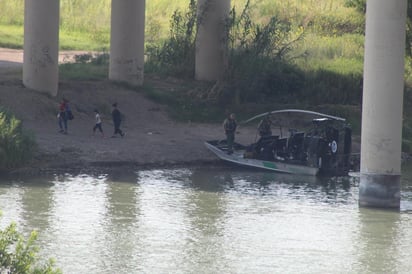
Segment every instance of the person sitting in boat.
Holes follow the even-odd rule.
[[[271,136],[272,135],[271,126],[272,122],[271,121],[269,113],[268,115],[263,118],[260,122],[258,126],[258,130],[259,134],[262,138],[265,137]]]
[[[235,138],[235,132],[237,127],[237,123],[235,119],[235,115],[236,114],[232,113],[224,120],[223,127],[225,131],[227,144],[227,152],[228,154],[232,154],[233,152],[233,146]]]
[[[256,142],[255,147],[255,152],[260,159],[262,155],[263,157],[263,154],[268,154],[268,151],[272,149],[271,147],[266,146],[271,145],[272,141],[270,140],[272,135],[271,126],[272,122],[270,118],[270,115],[268,114],[261,120],[258,126],[257,130],[260,137],[258,141]],[[264,158],[269,158],[265,156]]]

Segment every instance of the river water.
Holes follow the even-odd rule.
[[[0,208],[3,213],[0,224],[3,228],[12,221],[16,222],[20,231],[26,235],[33,230],[38,231],[42,257],[55,257],[58,267],[65,273],[412,273],[412,172],[412,168],[404,167],[402,179],[402,199],[400,211],[387,211],[358,208],[358,191],[359,179],[351,177],[322,179],[306,176],[296,176],[244,170],[231,167],[207,169],[201,168],[139,171],[127,173],[70,175],[61,174],[40,178],[2,180],[0,184]]]

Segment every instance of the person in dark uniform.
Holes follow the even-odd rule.
[[[258,131],[260,136],[263,137],[267,137],[272,135],[271,127],[272,121],[271,123],[270,115],[268,115],[264,117],[265,118],[261,120],[258,126]]]
[[[273,154],[270,152],[271,148],[266,146],[270,143],[267,142],[269,142],[272,135],[271,127],[272,123],[271,119],[270,118],[270,114],[267,114],[260,122],[257,129],[260,137],[258,141],[256,142],[255,147],[256,154],[260,156],[262,159],[268,160],[271,158],[267,156],[263,158],[262,158],[262,154],[266,155]]]
[[[235,119],[235,114],[231,113],[224,121],[223,126],[226,136],[228,150],[227,151],[228,154],[232,154],[233,152],[233,146],[235,138],[235,132],[237,127],[237,123]]]
[[[121,114],[117,107],[117,103],[115,103],[111,106],[113,107],[112,114],[112,118],[114,125],[114,133],[112,137],[113,138],[117,137],[116,136],[116,134],[120,134],[121,137],[124,137],[125,133],[120,129],[121,119]]]

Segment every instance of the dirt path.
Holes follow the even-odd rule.
[[[23,121],[23,126],[34,134],[38,145],[38,152],[30,165],[17,171],[21,173],[55,172],[57,170],[64,172],[74,171],[83,172],[124,167],[129,169],[148,168],[167,166],[179,166],[207,164],[221,164],[217,157],[204,147],[204,140],[219,139],[225,138],[221,124],[205,124],[176,122],[168,117],[165,107],[147,99],[143,94],[115,84],[107,80],[97,81],[60,81],[58,96],[54,97],[25,88],[21,81],[23,55],[21,50],[16,50],[0,48],[0,105],[10,110]],[[69,122],[69,134],[65,135],[58,132],[57,114],[59,103],[63,97],[69,99],[75,119]],[[117,101],[120,111],[126,116],[121,128],[127,133],[124,138],[110,138],[113,132],[113,125],[111,119],[111,104]],[[147,77],[144,83],[155,89],[178,89],[180,81],[151,79]],[[236,136],[237,141],[247,144],[254,141],[257,130],[253,127],[240,127]],[[93,109],[98,109],[102,116],[105,139],[97,133],[94,137],[92,131],[95,121]],[[60,62],[70,61],[73,55],[83,52],[61,52],[59,58]],[[358,137],[353,143],[352,152],[359,152],[360,148]]]
[[[34,133],[39,147],[39,151],[34,162],[25,170],[31,172],[61,169],[65,170],[76,169],[110,168],[117,166],[127,166],[146,167],[208,163],[212,163],[217,161],[216,157],[204,147],[203,142],[209,139],[219,139],[224,137],[221,125],[215,124],[178,123],[169,118],[163,106],[150,101],[140,93],[117,86],[109,81],[72,81],[59,83],[59,95],[55,98],[24,88],[21,81],[21,70],[22,52],[17,50],[0,49],[0,105],[8,108],[22,120],[25,127]],[[69,135],[58,134],[57,115],[59,102],[63,96],[69,99],[75,118],[69,122]],[[121,111],[126,116],[122,127],[126,134],[124,138],[109,138],[113,132],[113,126],[110,114],[112,102],[117,102]],[[99,134],[92,136],[92,128],[94,124],[94,108],[100,109],[103,120],[103,128],[105,132],[106,138],[102,138]],[[255,131],[250,128],[240,128],[237,140],[248,142],[252,141]],[[156,88],[156,83],[152,81],[150,85]]]
[[[22,66],[23,58],[23,52],[22,50],[3,48],[0,47],[0,69],[9,68],[19,68]],[[74,55],[89,53],[85,51],[60,51],[59,54],[59,63],[70,62],[74,60]]]

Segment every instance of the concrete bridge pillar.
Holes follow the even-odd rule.
[[[58,86],[58,64],[59,30],[59,16],[60,0],[25,0],[24,31],[23,77],[23,84],[28,88],[47,93],[53,96],[57,96]]]
[[[109,79],[118,81],[122,81],[136,85],[142,85],[144,77],[144,41],[145,19],[145,0],[112,0],[111,21],[110,59],[109,72]]]
[[[361,152],[361,170],[359,200],[359,206],[390,208],[400,208],[401,144],[402,136],[402,123],[404,75],[405,30],[406,20],[407,0],[367,0],[364,71]]]
[[[196,40],[195,73],[195,78],[198,80],[214,81],[219,79],[219,78],[227,67],[227,25],[226,20],[228,19],[230,11],[230,0],[199,0],[197,9],[198,11],[198,19],[199,23]]]

